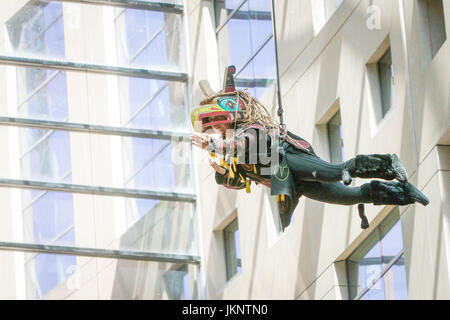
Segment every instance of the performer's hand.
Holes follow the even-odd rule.
[[[208,159],[210,164],[216,172],[217,172],[222,175],[226,173],[226,169],[220,166],[216,163],[210,159]]]
[[[196,146],[202,149],[205,149],[208,145],[208,143],[210,139],[211,138],[209,134],[203,133],[204,134],[196,133],[195,133],[190,136],[191,143]]]

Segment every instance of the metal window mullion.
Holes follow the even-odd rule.
[[[185,73],[159,70],[153,70],[145,68],[139,68],[126,66],[106,65],[97,64],[72,61],[43,59],[30,56],[20,56],[0,55],[0,64],[13,65],[27,67],[50,69],[54,69],[79,72],[87,72],[103,74],[109,74],[119,76],[143,78],[185,82],[187,81],[187,74]]]
[[[24,158],[37,146],[50,136],[54,131],[55,130],[52,130],[46,133],[29,147],[20,157],[19,159],[20,161]]]
[[[44,245],[54,245],[56,242],[73,229],[74,229],[74,224],[72,224],[59,234],[51,240],[46,244]],[[36,254],[32,254],[30,257],[26,259],[24,263],[26,264],[28,263],[36,257],[39,253],[34,253]]]
[[[264,41],[257,49],[252,55],[234,76],[235,77],[237,77],[248,65],[255,57],[273,37],[273,34],[270,34]]]
[[[142,106],[137,109],[124,124],[123,126],[126,126],[140,114],[146,107],[149,104],[164,90],[168,87],[168,84],[166,84],[160,88],[148,99],[144,102]]]
[[[22,213],[23,213],[27,210],[36,202],[45,195],[49,191],[44,191],[32,199],[31,200],[31,201],[22,208]],[[72,169],[70,169],[64,174],[63,174],[60,180],[61,181],[65,179],[66,177],[72,173]]]
[[[248,0],[243,0],[230,14],[225,20],[216,30],[216,35],[228,22],[239,10],[247,1]]]
[[[358,295],[353,299],[355,300],[359,300],[376,284],[391,268],[401,257],[404,253],[404,252],[403,248],[397,255],[394,259],[391,260],[391,261],[381,273],[373,280],[371,284],[367,287]]]
[[[52,134],[54,133],[55,129],[48,129],[46,130],[50,130],[50,131],[46,133],[34,143],[20,156],[20,160],[21,160],[26,157],[29,153],[44,141]],[[63,121],[67,120],[69,118],[68,116],[64,118]],[[47,128],[38,128],[41,129],[45,129]],[[2,116],[1,118],[0,116],[0,122],[1,120]],[[1,126],[1,121],[0,124]],[[39,121],[38,119],[37,121]]]
[[[49,25],[48,25],[35,36],[29,43],[25,45],[23,49],[26,49],[37,39],[52,27],[63,15],[61,12],[55,19],[51,21]]]
[[[266,21],[270,21],[272,20],[271,13],[270,11],[263,11],[249,10],[245,12],[238,12],[234,14],[233,19],[236,20],[251,20]]]
[[[165,144],[158,150],[146,161],[145,161],[143,165],[138,169],[128,178],[126,180],[124,184],[125,185],[129,182],[137,175],[143,170],[166,148],[170,145],[171,145],[171,142],[169,142]]]
[[[200,262],[200,257],[197,256],[159,253],[140,251],[125,250],[121,249],[117,250],[109,249],[102,249],[81,247],[69,246],[32,244],[28,243],[6,242],[1,241],[0,244],[0,250],[9,251],[15,251],[62,255],[81,256],[97,258],[103,258],[121,260],[130,260],[152,262],[174,263],[189,264],[194,264],[198,265]]]
[[[277,80],[274,78],[258,78],[254,79],[246,78],[238,78],[240,79],[235,79],[235,83],[237,87],[255,88],[260,87],[267,87],[267,84],[269,84]]]
[[[62,71],[58,70],[57,70],[52,74],[34,89],[22,102],[18,104],[17,108],[18,110],[26,103],[38,92],[45,86]]]
[[[115,136],[131,137],[152,139],[186,141],[189,141],[189,134],[185,133],[157,130],[139,129],[107,126],[95,125],[80,123],[67,122],[47,120],[41,120],[25,118],[7,117],[0,116],[0,125],[19,127],[34,128],[56,131],[57,130],[73,132],[96,134],[101,134]]]
[[[128,64],[132,63],[141,52],[147,48],[150,44],[164,29],[164,24],[160,29],[156,31],[154,35],[145,42],[142,47],[138,49],[136,53],[129,59]]]
[[[0,187],[42,190],[83,194],[105,196],[111,196],[129,198],[137,198],[161,200],[166,201],[195,202],[196,198],[195,194],[191,194],[175,192],[149,190],[145,189],[132,189],[111,187],[84,185],[33,180],[17,179],[0,178]]]

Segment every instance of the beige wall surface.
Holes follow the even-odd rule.
[[[285,0],[276,2],[279,61],[285,120],[289,129],[310,141],[322,159],[329,159],[325,123],[340,109],[343,129],[345,160],[358,154],[377,153],[397,153],[408,171],[411,181],[430,198],[430,206],[412,205],[400,208],[408,284],[409,299],[449,299],[450,244],[448,234],[449,191],[447,174],[450,158],[448,154],[450,118],[450,74],[444,70],[450,70],[450,43],[446,40],[433,60],[428,54],[426,46],[419,41],[418,19],[422,13],[418,1],[346,0],[319,31],[315,26],[314,8],[309,0],[297,1]],[[336,206],[302,198],[294,214],[294,221],[284,234],[272,237],[273,222],[266,218],[268,208],[267,191],[254,186],[251,194],[229,190],[215,184],[213,171],[205,162],[205,154],[195,150],[199,217],[204,291],[209,298],[232,299],[348,299],[344,260],[393,206],[366,206],[366,214],[373,223],[370,229],[362,232],[356,207]],[[210,70],[198,67],[198,61],[210,60],[214,52],[215,35],[206,29],[214,18],[211,1],[194,1],[186,10],[189,26],[190,61],[194,104],[201,95],[196,83],[201,79],[211,80]],[[379,124],[375,117],[377,104],[371,74],[370,63],[376,62],[389,46],[391,50],[395,76],[396,103]],[[220,230],[237,215],[239,220],[242,272],[227,282],[226,278],[223,240]],[[380,27],[372,30],[367,27],[368,9],[370,5],[378,7],[380,14]],[[274,110],[276,102],[274,88],[262,99],[270,109]],[[449,10],[444,10],[448,36],[450,23]],[[450,8],[450,0],[444,0],[444,9]]]

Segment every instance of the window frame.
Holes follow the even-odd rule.
[[[328,143],[328,149],[330,157],[330,162],[333,163],[340,164],[344,162],[344,150],[343,152],[344,145],[344,141],[342,125],[342,122],[341,113],[339,109],[330,119],[326,124]],[[336,138],[333,138],[334,136],[330,127],[331,125],[336,126],[338,125],[334,124],[330,123],[338,118],[339,120],[339,140],[340,144],[337,150],[334,149],[337,147],[334,142],[336,142]],[[334,156],[338,151],[340,155],[340,159],[335,159]]]
[[[243,271],[238,271],[238,268],[242,268],[242,259],[237,257],[236,252],[236,245],[235,234],[239,229],[238,219],[236,216],[228,225],[224,227],[223,232],[224,249],[225,255],[226,277],[227,281],[229,281],[234,277],[241,273]],[[241,246],[239,242],[239,249]]]
[[[397,223],[401,223],[399,207],[395,206],[383,219],[349,255],[345,260],[345,266],[347,278],[346,284],[348,289],[348,297],[352,300],[360,300],[380,281],[384,281],[386,273],[390,271],[395,264],[399,263],[404,254],[403,241],[402,244],[402,249],[394,256],[383,256],[383,240],[389,233]],[[359,282],[359,266],[361,265],[361,261],[368,260],[364,265],[372,265],[369,261],[375,259],[379,262],[373,265],[382,265],[382,269],[376,277],[372,279],[372,281],[364,287],[361,286]],[[378,245],[380,246],[380,257],[372,258],[363,258]],[[357,265],[357,270],[358,274],[357,283],[354,283],[355,275],[351,274],[353,270],[350,264]],[[386,300],[386,293],[388,290],[384,284],[384,295]],[[408,284],[406,278],[406,293]],[[361,288],[360,292],[356,291],[360,286]],[[403,264],[404,266],[404,260],[402,260]]]

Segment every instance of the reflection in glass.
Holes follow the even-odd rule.
[[[185,142],[178,142],[167,140],[132,138],[123,138],[124,155],[125,183],[125,188],[130,188],[147,189],[157,191],[171,191],[187,193],[192,193],[191,168],[191,147],[189,143]]]
[[[119,77],[122,126],[129,127],[155,130],[159,130],[181,132],[189,132],[186,102],[186,87],[184,83],[178,82],[152,79],[132,78]]]
[[[70,136],[70,132],[60,131],[53,131],[38,143],[34,145],[32,149],[23,157],[21,162],[22,166],[22,178],[27,179],[59,182],[67,172],[71,169]],[[34,129],[25,129],[29,132]]]
[[[382,113],[383,118],[391,108],[395,105],[396,101],[394,81],[394,72],[390,48],[379,61],[378,64],[379,79],[381,95]]]
[[[163,276],[167,298],[171,300],[191,300],[190,281],[190,276],[187,269],[187,265],[182,265],[182,266],[172,270],[167,271]]]
[[[30,207],[24,211],[24,221],[26,242],[41,244],[47,244],[70,245],[74,243],[73,234],[68,239],[67,235],[73,227],[74,223],[73,210],[73,196],[69,193],[48,191],[34,201]]]
[[[195,203],[191,202],[169,201],[86,194],[73,194],[69,192],[60,192],[22,189],[22,196],[24,204],[23,217],[23,236],[19,238],[17,234],[9,233],[0,233],[0,242],[19,242],[37,244],[83,247],[98,249],[116,249],[172,254],[197,255]]]
[[[241,272],[242,268],[241,257],[240,241],[238,224],[238,220],[236,217],[228,226],[224,228],[223,233],[226,266],[227,280],[230,280],[232,277]]]
[[[184,58],[183,41],[181,36],[183,31],[183,23],[181,14],[169,13],[146,10],[128,9],[120,10],[115,20],[117,38],[118,56],[119,64],[126,65],[130,65],[155,69],[162,69],[178,71],[184,69]]]
[[[65,58],[64,28],[62,2],[30,1],[5,23],[13,53],[40,55],[46,57]],[[73,199],[71,194],[52,192],[35,192],[23,197],[24,229],[24,239],[30,243],[72,245],[75,241],[73,207]],[[20,117],[47,120],[65,120],[68,116],[66,72],[45,69],[17,67],[17,112]],[[21,137],[21,177],[25,179],[52,181],[60,181],[71,177],[71,158],[69,133],[30,128],[19,130]],[[28,292],[33,298],[40,298],[64,280],[67,276],[66,269],[71,265],[77,265],[74,257],[39,254],[26,262],[26,269],[36,289]]]
[[[119,248],[155,252],[181,254],[188,254],[193,255],[197,254],[197,245],[195,237],[195,216],[194,206],[192,203],[169,201],[164,201],[145,199],[125,199],[127,230],[120,237],[120,241]]]
[[[35,255],[26,253],[26,276],[27,298],[32,299],[46,298],[51,299],[92,299],[135,300],[198,299],[197,279],[199,270],[196,265],[181,264],[101,258],[83,258],[84,264],[74,264],[79,257],[68,255],[42,254]]]
[[[371,287],[371,289],[366,292],[361,298],[361,300],[384,300],[386,299],[385,292],[384,280],[385,279],[381,278]]]
[[[38,54],[49,57],[65,58],[64,35],[64,30],[62,6],[62,2],[31,1],[21,9],[11,18],[7,21],[6,26],[11,44],[14,53],[25,54],[31,53]]]
[[[396,207],[363,243],[352,254],[347,260],[347,274],[350,298],[354,299],[367,288],[370,289],[360,298],[365,300],[392,299],[407,299],[407,292],[406,271],[402,254],[388,270],[389,263],[390,265],[403,249],[401,225],[399,218],[399,211]],[[379,278],[383,273],[383,277]]]

